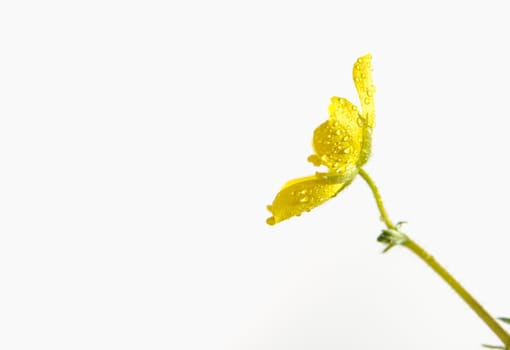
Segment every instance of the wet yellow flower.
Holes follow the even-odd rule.
[[[343,189],[352,182],[358,173],[360,167],[365,164],[371,153],[371,133],[374,126],[374,98],[375,88],[372,81],[371,62],[371,55],[367,54],[356,61],[353,68],[353,79],[360,99],[362,114],[357,107],[345,98],[332,97],[329,109],[329,119],[315,129],[313,140],[313,146],[315,153],[307,159],[316,166],[327,166],[327,172],[291,180],[284,185],[268,209],[274,215],[266,220],[268,224],[273,225],[279,222],[301,214],[305,211],[309,211],[335,196]]]

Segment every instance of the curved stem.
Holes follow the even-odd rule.
[[[454,277],[427,252],[424,249],[411,239],[408,239],[401,244],[410,250],[419,257],[437,273],[471,308],[487,325],[508,348],[510,345],[510,336],[497,322],[477,301]]]
[[[388,229],[382,232],[390,235],[394,234],[395,238],[399,240],[398,243],[407,248],[426,263],[430,267],[453,289],[486,324],[503,343],[507,349],[510,349],[510,336],[497,322],[474,298],[446,269],[435,260],[435,258],[405,234],[399,231],[397,227],[393,225],[384,207],[381,196],[376,185],[369,175],[361,168],[359,173],[369,186],[375,199],[382,218]]]
[[[375,183],[364,169],[360,168],[359,170],[359,174],[367,183],[371,190],[376,201],[377,206],[381,215],[381,218],[384,222],[388,229],[391,229],[395,227],[390,219],[388,214],[385,208],[383,203],[382,198],[377,187]]]

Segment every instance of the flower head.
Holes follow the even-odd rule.
[[[268,209],[274,215],[266,220],[271,225],[298,215],[305,211],[309,211],[335,196],[348,185],[352,182],[358,173],[360,167],[366,163],[370,155],[371,149],[371,133],[374,126],[374,98],[375,88],[372,81],[371,62],[371,55],[367,54],[356,61],[353,68],[353,79],[361,104],[361,114],[357,106],[344,98],[332,97],[329,109],[329,119],[315,129],[313,139],[313,146],[315,153],[307,159],[316,166],[325,166],[329,170],[325,173],[321,173],[288,181],[281,189]]]

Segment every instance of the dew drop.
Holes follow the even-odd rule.
[[[307,203],[309,201],[309,197],[307,196],[305,196],[299,199],[301,200],[298,200],[302,203]]]
[[[357,119],[357,123],[359,127],[362,127],[364,125],[364,121],[363,118],[359,117]]]
[[[347,135],[343,137],[342,140],[343,141],[345,142],[349,140],[349,135],[348,137]]]
[[[346,171],[350,171],[354,170],[355,166],[356,165],[350,164],[351,165],[347,166]]]

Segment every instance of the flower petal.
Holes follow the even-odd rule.
[[[353,78],[359,96],[363,114],[362,117],[366,119],[368,126],[372,128],[374,127],[375,115],[374,98],[375,88],[372,77],[372,72],[371,55],[368,54],[359,58],[354,65],[353,70]]]
[[[363,130],[363,139],[360,156],[356,166],[361,166],[365,164],[369,158],[371,153],[372,133],[372,129],[375,125],[375,110],[374,101],[375,87],[372,78],[372,72],[371,55],[368,54],[359,58],[354,65],[353,70],[353,78],[360,100],[362,112],[362,120],[365,124]]]
[[[332,177],[317,175],[295,179],[287,182],[276,196],[272,204],[267,209],[274,215],[267,219],[267,223],[272,225],[295,216],[299,216],[303,212],[308,211],[320,205],[329,199],[335,196],[353,180],[357,172],[354,172],[345,177]]]
[[[364,122],[359,113],[357,107],[345,98],[332,97],[329,109],[329,120],[315,129],[313,140],[313,146],[316,154],[309,157],[309,160],[316,165],[324,165],[329,168],[330,172],[342,173],[352,170],[359,159],[363,141],[363,132]]]

